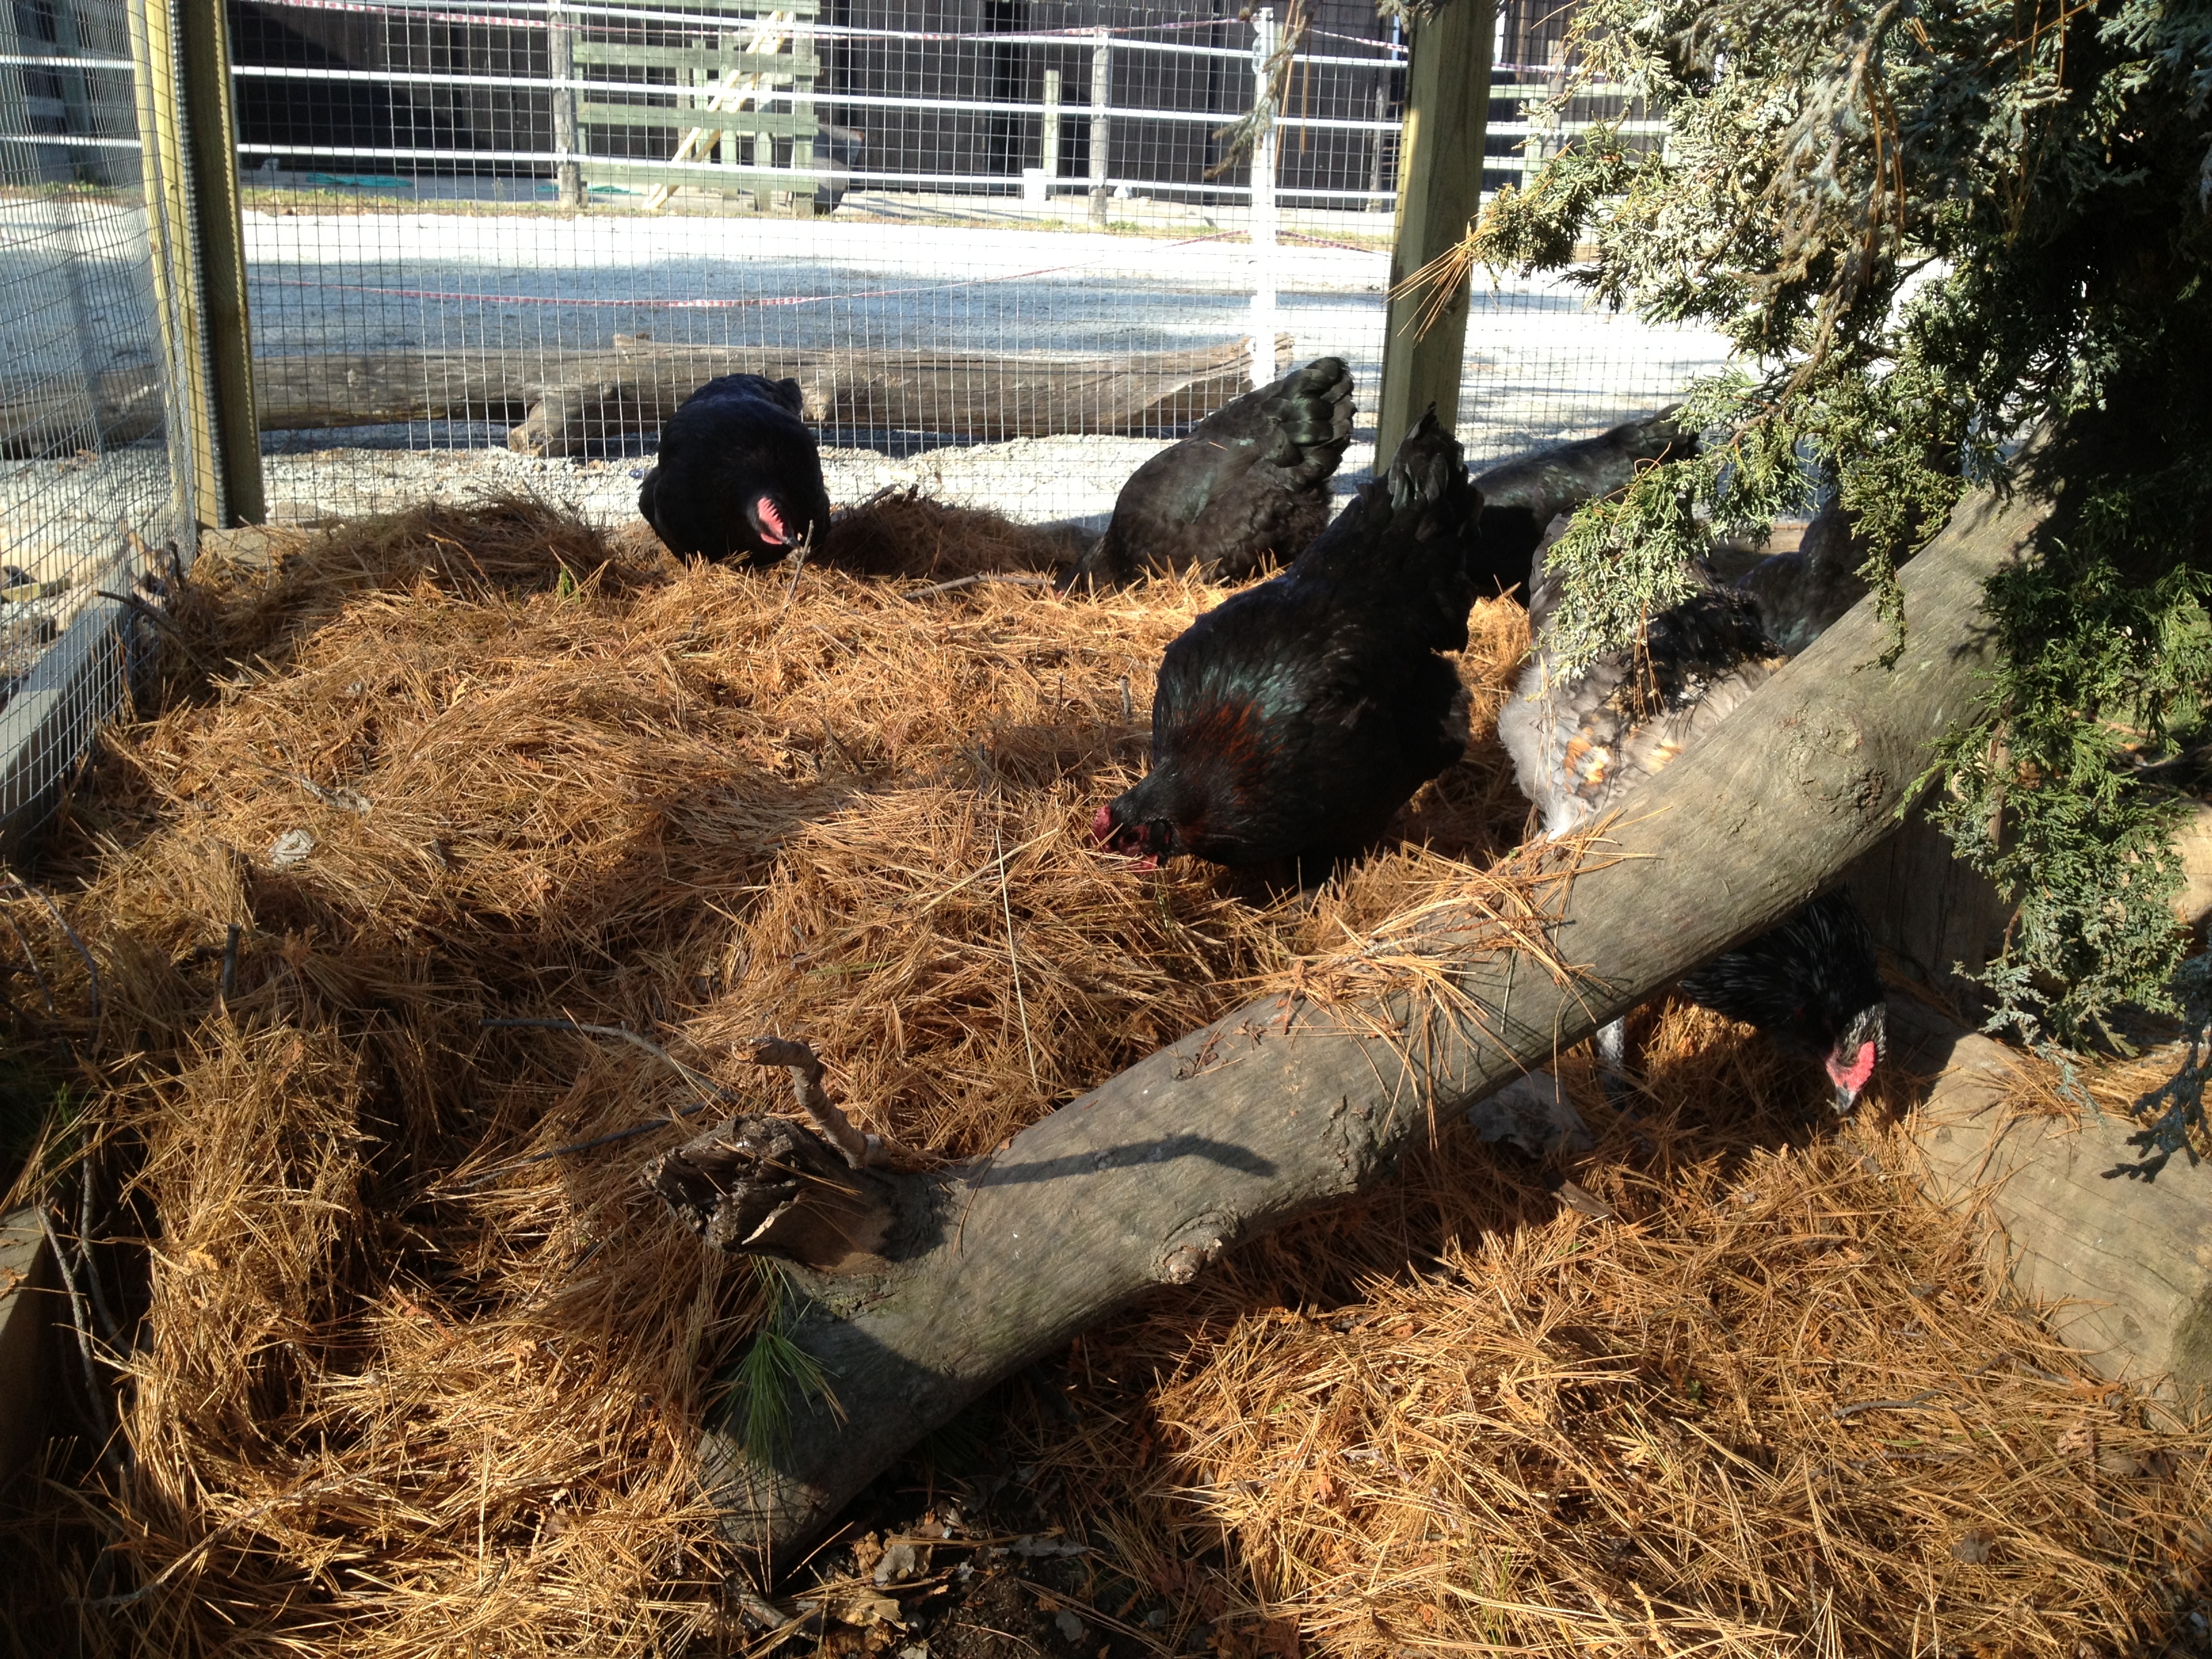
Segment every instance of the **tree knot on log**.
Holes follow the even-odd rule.
[[[750,1056],[756,1064],[783,1066],[792,1078],[797,1103],[820,1134],[788,1120],[754,1113],[735,1116],[647,1164],[641,1176],[708,1244],[722,1250],[775,1256],[827,1273],[849,1273],[880,1263],[877,1255],[896,1218],[896,1192],[891,1176],[877,1171],[886,1163],[884,1142],[860,1130],[826,1093],[822,1060],[805,1042],[770,1036],[755,1040]]]
[[[1190,1283],[1229,1246],[1234,1229],[1217,1217],[1203,1218],[1182,1230],[1182,1237],[1162,1253],[1156,1270],[1161,1281],[1178,1285]]]

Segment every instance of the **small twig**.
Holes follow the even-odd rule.
[[[504,1162],[465,1180],[451,1183],[447,1191],[465,1191],[523,1168],[627,1140],[691,1118],[710,1106],[731,1103],[738,1097],[680,1062],[657,1044],[624,1027],[592,1024],[564,1018],[482,1018],[478,1029],[547,1029],[575,1034],[618,1037],[642,1048],[675,1070],[702,1097],[695,1104],[676,1110],[671,1117],[652,1120],[578,1142],[568,1144]]]
[[[89,1330],[86,1302],[54,1225],[48,1204],[42,1201],[37,1206],[43,1232],[65,1290],[83,1371],[94,1429],[102,1440],[101,1457],[115,1473],[121,1474],[125,1468],[113,1444],[114,1427],[99,1376]]]
[[[167,632],[191,662],[212,679],[222,672],[203,657],[190,641],[179,624],[160,610],[137,597],[96,588],[95,595],[118,604],[155,623],[157,627]]]
[[[638,1137],[660,1128],[670,1127],[703,1111],[710,1103],[702,1102],[678,1109],[671,1118],[652,1120],[578,1142],[571,1143],[514,1159],[462,1181],[451,1183],[445,1190],[465,1191],[515,1170],[564,1156],[582,1152]]]
[[[46,908],[79,954],[88,970],[92,1019],[96,1028],[100,1023],[103,1002],[100,975],[93,957],[82,940],[45,891],[10,871],[9,878],[19,890],[39,900]]]
[[[40,989],[49,1017],[58,1017],[58,1007],[50,985],[26,937],[14,921],[10,913],[0,908],[0,921],[4,921],[22,950],[25,959]]]
[[[1033,1086],[1039,1093],[1042,1093],[1023,988],[1011,908],[1008,861],[1004,852],[1000,828],[995,818],[994,822],[994,848],[998,852],[1002,903],[1012,981],[1028,1065]]]
[[[1015,573],[978,573],[932,584],[906,592],[900,597],[908,599],[917,599],[937,595],[979,584],[997,583],[1030,586],[1049,587],[1055,586],[1054,578],[1039,574]]]
[[[73,1597],[70,1605],[91,1610],[111,1611],[134,1604],[156,1589],[225,1535],[288,1504],[300,1503],[343,1483],[342,1478],[333,1478],[268,1500],[216,1526],[168,1565],[163,1571],[135,1590],[117,1595],[94,1599]]]
[[[1989,1361],[1949,1384],[1929,1389],[1907,1398],[1866,1401],[1831,1408],[1831,1415],[1833,1419],[1843,1420],[1860,1413],[1878,1410],[1908,1409],[1952,1390],[1960,1383],[1977,1378],[2004,1361],[2015,1357],[2009,1350],[2002,1352]]]
[[[479,1029],[541,1029],[618,1038],[636,1046],[672,1068],[689,1083],[706,1103],[719,1103],[732,1097],[728,1091],[678,1060],[653,1042],[624,1027],[583,1023],[566,1018],[490,1018],[480,1019]]]
[[[94,1315],[110,1348],[121,1351],[120,1328],[107,1304],[91,1247],[94,1165],[88,1153],[80,1160],[80,1192],[77,1238],[78,1258],[84,1273]]]
[[[1863,1412],[1906,1409],[1921,1404],[1949,1391],[1942,1387],[1924,1390],[1912,1396],[1899,1399],[1871,1401],[1832,1408],[1831,1417],[1839,1421]]]
[[[862,1133],[830,1098],[823,1086],[823,1066],[810,1045],[800,1040],[764,1037],[754,1041],[751,1057],[756,1064],[784,1066],[790,1074],[800,1109],[842,1153],[851,1169],[863,1169],[884,1162],[881,1139]]]
[[[811,532],[809,537],[798,544],[791,579],[781,610],[787,612],[792,604],[811,549]]]

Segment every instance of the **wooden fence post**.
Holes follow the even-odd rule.
[[[1495,0],[1455,0],[1411,28],[1407,94],[1400,156],[1398,202],[1390,277],[1392,289],[1458,242],[1479,210],[1495,29]],[[1424,333],[1419,321],[1432,302],[1429,295],[1391,298],[1388,307],[1375,467],[1381,477],[1405,433],[1432,403],[1447,428],[1456,423],[1468,310],[1468,282],[1462,278],[1443,312]]]
[[[561,7],[548,6],[548,77],[553,83],[550,97],[552,140],[556,156],[556,196],[560,207],[580,210],[587,204],[580,174],[578,114],[579,96],[574,87],[575,26]]]
[[[148,162],[149,246],[169,372],[180,381],[173,403],[185,428],[172,438],[187,452],[194,517],[206,527],[261,522],[265,516],[258,421],[255,410],[244,249],[230,83],[227,15],[223,0],[142,0],[144,21],[138,100],[142,144]]]

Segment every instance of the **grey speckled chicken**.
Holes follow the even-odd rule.
[[[1541,556],[1565,525],[1560,520],[1547,532],[1531,595],[1530,618],[1537,648],[1498,721],[1498,735],[1548,835],[1559,836],[1612,809],[1695,743],[1726,739],[1726,716],[1847,608],[1838,562],[1850,556],[1847,535],[1832,533],[1801,555],[1780,555],[1754,568],[1763,582],[1725,588],[1702,576],[1696,593],[1649,623],[1638,651],[1606,657],[1556,684],[1546,684],[1554,662],[1546,640],[1560,584]],[[1784,1049],[1823,1064],[1839,1112],[1850,1110],[1885,1048],[1885,1006],[1870,936],[1847,891],[1837,889],[1680,982],[1692,1000],[1755,1025]],[[1625,1035],[1618,1020],[1599,1035],[1600,1058],[1616,1076],[1622,1067]]]
[[[1152,766],[1147,777],[1098,811],[1093,830],[1105,847],[1150,863],[1182,854],[1240,867],[1296,860],[1306,881],[1323,878],[1334,860],[1370,846],[1415,790],[1462,756],[1468,736],[1468,698],[1446,653],[1465,649],[1473,593],[1467,575],[1480,500],[1468,482],[1459,444],[1429,416],[1404,441],[1385,478],[1364,486],[1322,535],[1280,575],[1240,592],[1198,620],[1165,651],[1154,704]]]
[[[1145,572],[1194,569],[1216,580],[1234,580],[1251,575],[1267,560],[1287,565],[1330,523],[1329,483],[1350,439],[1353,414],[1352,378],[1341,359],[1323,356],[1264,388],[1243,394],[1200,422],[1185,439],[1145,462],[1122,487],[1106,533],[1074,568],[1075,584],[1122,585]]]

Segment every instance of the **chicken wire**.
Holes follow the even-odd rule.
[[[1293,360],[1334,353],[1352,363],[1364,417],[1340,477],[1346,488],[1370,463],[1405,78],[1403,44],[1365,0],[1319,0],[1296,16],[1206,0],[1148,7],[1091,0],[722,0],[626,4],[509,0],[234,0],[231,9],[246,246],[271,518],[311,521],[515,482],[563,496],[605,520],[628,517],[657,435],[658,409],[621,407],[624,366],[679,354],[803,379],[835,500],[904,481],[1025,519],[1101,521],[1134,465],[1188,426],[1188,402],[1103,404],[1069,389],[1049,362],[1150,368],[1170,354],[1234,357],[1271,374],[1270,356],[1244,343],[1287,333]],[[1478,279],[1468,330],[1461,431],[1478,464],[1653,408],[1723,356],[1717,338],[1599,314],[1557,282]],[[1486,184],[1502,185],[1562,135],[1528,118],[1562,67],[1566,13],[1510,0],[1501,20]],[[1229,156],[1225,134],[1264,94],[1255,55],[1291,26],[1301,34],[1260,167]],[[933,385],[929,396],[880,395],[882,383]]]
[[[12,844],[48,810],[100,723],[125,696],[136,623],[191,547],[190,471],[172,466],[163,340],[149,254],[149,213],[162,211],[141,142],[137,64],[148,51],[143,20],[117,0],[0,0],[0,838]]]

